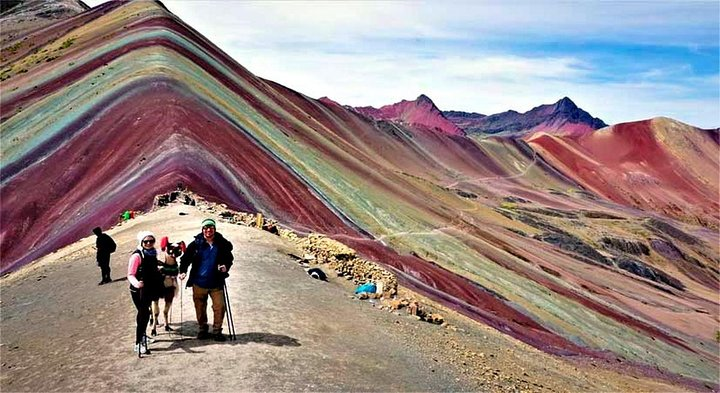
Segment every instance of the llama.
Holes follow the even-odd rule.
[[[178,286],[177,277],[179,273],[179,259],[184,254],[186,247],[185,243],[182,241],[178,243],[170,243],[167,236],[161,239],[161,248],[165,253],[164,261],[159,264],[160,271],[163,276],[163,290],[161,298],[164,298],[164,309],[163,311],[165,331],[169,332],[173,330],[169,325],[169,314],[173,300],[177,292]],[[159,314],[159,299],[152,302],[152,325],[151,336],[157,336],[157,330]]]

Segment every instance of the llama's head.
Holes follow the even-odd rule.
[[[186,247],[184,240],[176,243],[170,243],[167,236],[161,239],[161,249],[165,252],[167,256],[173,259],[176,259],[184,254]]]

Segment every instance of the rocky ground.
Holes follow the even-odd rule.
[[[119,246],[112,260],[114,283],[97,287],[100,273],[94,262],[94,236],[60,250],[2,279],[0,355],[2,360],[1,391],[495,391],[536,391],[559,392],[594,391],[676,391],[682,388],[637,376],[623,375],[590,361],[567,361],[543,353],[400,288],[398,296],[419,301],[427,311],[443,315],[446,324],[440,325],[420,321],[403,310],[389,310],[380,299],[360,300],[352,296],[352,283],[329,272],[329,283],[311,279],[296,260],[287,255],[300,253],[289,241],[261,230],[221,222],[217,229],[234,243],[236,260],[228,285],[238,340],[223,343],[195,340],[196,327],[190,291],[183,291],[173,307],[171,322],[178,332],[169,335],[163,332],[151,346],[153,354],[140,360],[132,351],[135,312],[125,282],[127,258],[135,245],[135,234],[141,230],[153,230],[158,237],[169,234],[172,241],[191,239],[205,214],[190,206],[175,204],[127,222],[109,231]]]

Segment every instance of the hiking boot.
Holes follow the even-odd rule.
[[[149,354],[150,352],[148,348],[144,345],[137,343],[134,346],[134,352],[137,353],[139,352],[141,354]]]
[[[96,285],[103,285],[107,282],[103,280],[103,281],[100,282]]]
[[[210,338],[210,334],[206,331],[199,331],[197,335],[197,339],[206,339]]]
[[[217,333],[212,335],[214,336],[213,337],[214,341],[219,342],[224,342],[226,341],[226,337],[221,333]]]

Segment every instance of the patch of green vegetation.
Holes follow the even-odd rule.
[[[516,209],[517,207],[517,203],[504,201],[500,203],[500,207],[504,209]]]
[[[76,38],[68,38],[68,39],[64,41],[61,45],[59,49],[66,49],[72,45],[74,43],[75,39]]]
[[[720,331],[719,329],[716,333],[716,334],[715,338],[718,343],[720,343]]]

